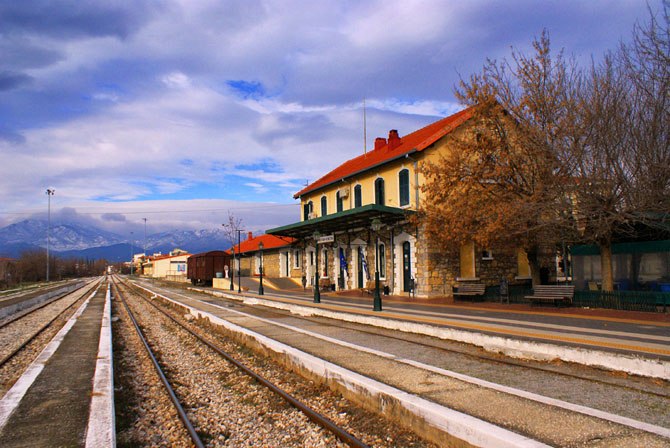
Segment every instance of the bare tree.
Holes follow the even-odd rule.
[[[228,213],[227,222],[222,224],[223,230],[227,240],[231,243],[231,247],[236,245],[237,237],[237,230],[241,228],[242,222],[242,218],[235,216],[229,209]]]
[[[566,197],[562,189],[570,175],[571,166],[566,163],[566,150],[574,144],[574,91],[580,84],[580,74],[572,63],[559,54],[552,59],[548,35],[544,33],[533,44],[535,52],[531,57],[513,51],[512,60],[499,63],[489,60],[480,74],[473,75],[469,81],[462,81],[456,93],[461,102],[470,106],[472,116],[464,132],[453,134],[451,151],[443,155],[437,163],[427,163],[421,168],[427,179],[422,188],[426,198],[418,216],[427,234],[444,251],[457,250],[460,245],[471,240],[483,247],[509,247],[525,249],[528,256],[534,283],[539,282],[539,256],[549,247],[553,253],[552,242],[565,229],[574,229],[572,216],[567,212]]]

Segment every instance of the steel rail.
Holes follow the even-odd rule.
[[[346,431],[324,416],[315,411],[263,377],[233,358],[215,344],[191,329],[160,308],[155,304],[138,294],[142,298],[176,323],[236,367],[296,408],[305,414],[310,420],[328,430],[343,442],[352,447],[357,448],[369,448],[369,446]]]
[[[19,346],[1,360],[0,361],[0,369],[29,344],[55,321],[65,313],[83,298],[92,290],[99,287],[100,282],[96,282],[96,284],[92,285],[81,297],[65,308],[33,334]],[[85,285],[80,288],[65,295],[68,295],[80,290],[88,285]]]
[[[204,448],[204,444],[201,440],[178,399],[161,368],[150,347],[132,312],[121,293],[120,289],[116,283],[112,282],[118,298],[120,298],[153,364],[155,369],[169,396],[178,414],[189,434],[193,442],[197,448]]]

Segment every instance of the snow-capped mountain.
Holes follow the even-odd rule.
[[[231,245],[223,231],[218,229],[190,230],[174,230],[148,235],[146,244],[149,254],[160,251],[166,253],[175,248],[179,248],[187,251],[191,253],[196,253],[214,250],[227,250]],[[141,248],[144,243],[142,239],[137,239],[136,244]]]
[[[55,253],[59,252],[69,256],[83,256],[91,258],[106,258],[110,260],[125,259],[125,254],[140,253],[144,251],[144,235],[132,240],[132,247],[129,238],[91,226],[75,223],[52,223],[50,230],[50,249]],[[177,247],[192,253],[228,249],[230,245],[223,231],[219,229],[209,230],[174,230],[147,235],[146,246],[148,254],[159,253],[167,253]],[[46,248],[47,220],[28,219],[0,229],[0,255],[18,257],[22,251],[27,249]]]
[[[124,241],[121,236],[94,227],[90,227],[75,223],[52,223],[50,230],[50,248],[56,251],[76,250],[115,244]],[[46,247],[47,241],[47,221],[28,219],[0,229],[0,247],[25,243],[39,247]]]

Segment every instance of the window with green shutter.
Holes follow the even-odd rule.
[[[375,180],[375,203],[378,205],[385,205],[384,184],[384,179],[380,177]]]
[[[354,191],[354,202],[355,202],[354,206],[357,207],[361,207],[362,205],[362,188],[360,184],[355,186]]]
[[[409,178],[409,169],[404,169],[399,172],[398,178],[399,184],[399,204],[402,208],[402,206],[406,206],[410,204]]]

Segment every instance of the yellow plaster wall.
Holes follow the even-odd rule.
[[[163,259],[155,260],[154,261],[153,277],[164,278],[168,273],[171,268],[171,261],[178,261],[186,263],[188,258],[191,255],[189,254]],[[177,272],[170,272],[170,274],[177,275]],[[186,272],[183,272],[183,275],[186,275]]]
[[[410,199],[409,207],[415,209],[415,185],[414,164],[412,160],[404,158],[349,178],[320,190],[308,194],[301,197],[301,220],[303,220],[303,206],[311,200],[316,217],[321,217],[321,198],[325,195],[327,199],[327,215],[337,213],[336,192],[343,187],[349,187],[349,196],[343,199],[343,211],[353,208],[355,203],[354,188],[359,183],[362,188],[362,206],[374,204],[374,182],[379,177],[384,178],[385,188],[385,206],[399,207],[399,186],[398,175],[400,171],[406,167],[409,171]],[[416,159],[421,160],[423,156],[417,155]]]

